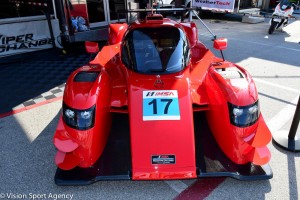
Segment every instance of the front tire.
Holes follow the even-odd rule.
[[[269,34],[272,34],[274,31],[278,23],[279,22],[276,22],[272,19],[270,27],[268,31]]]

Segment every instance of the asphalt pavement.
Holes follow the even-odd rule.
[[[55,185],[53,180],[56,169],[54,162],[55,149],[52,143],[52,138],[57,125],[62,102],[60,98],[54,98],[53,101],[47,101],[39,102],[8,116],[0,118],[0,198],[5,199],[145,199],[261,199],[300,199],[300,153],[287,152],[272,143],[268,145],[272,154],[270,165],[274,175],[272,179],[263,181],[240,181],[230,178],[201,179],[197,180],[151,181],[106,181],[98,182],[88,186],[68,186],[60,187]],[[225,58],[242,66],[248,70],[253,77],[257,86],[259,94],[261,111],[272,133],[281,132],[286,135],[290,127],[300,93],[300,43],[300,21],[290,19],[290,24],[281,31],[276,31],[271,35],[267,34],[269,26],[267,18],[263,23],[253,24],[246,24],[236,20],[225,20],[221,18],[204,20],[214,33],[219,37],[228,37],[228,49],[224,51]],[[199,31],[199,38],[207,47],[212,48],[211,34],[197,21]],[[47,93],[51,88],[47,87],[39,93]],[[300,139],[300,131],[298,127],[297,136]],[[218,51],[214,51],[215,55],[220,55]],[[7,85],[1,82],[1,88]],[[30,100],[19,98],[25,101]]]
[[[219,20],[207,20],[206,22],[219,37],[224,37],[228,38],[228,49],[224,52],[226,59],[237,63],[247,69],[253,77],[256,83],[258,89],[262,113],[272,133],[282,132],[288,134],[300,92],[300,43],[300,21],[294,20],[290,20],[290,24],[281,31],[275,31],[272,35],[268,35],[269,19],[265,18],[265,22],[256,24],[248,24],[236,22]],[[286,151],[271,143],[269,147],[272,153],[272,158],[270,163],[275,177],[269,181],[240,182],[233,179],[227,179],[214,190],[207,198],[210,199],[299,199],[300,189],[299,183],[300,179],[299,173],[300,165],[300,154]],[[204,34],[200,32],[199,38],[203,38],[204,42],[207,46],[211,45],[209,33]],[[300,131],[298,127],[297,137],[300,138]]]

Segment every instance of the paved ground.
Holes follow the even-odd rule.
[[[35,53],[30,56],[20,56],[14,60],[6,58],[1,64],[0,71],[0,80],[1,90],[4,95],[0,99],[0,114],[6,113],[11,111],[20,109],[25,107],[61,96],[62,96],[65,82],[70,73],[75,69],[89,61],[89,55],[83,53],[79,54],[74,52],[69,55],[65,55],[61,54],[57,51],[49,50],[44,51]]]
[[[238,181],[230,178],[224,179],[207,179],[179,181],[108,181],[100,182],[84,187],[57,187],[52,180],[56,169],[53,160],[56,150],[52,144],[52,137],[56,127],[62,100],[52,99],[57,101],[40,102],[19,113],[5,117],[0,118],[0,139],[1,143],[0,152],[0,198],[27,199],[46,199],[59,199],[97,199],[201,199],[205,198],[212,199],[300,199],[300,153],[293,153],[285,151],[270,143],[269,145],[272,155],[271,165],[274,175],[273,179],[266,181]],[[259,92],[262,112],[273,134],[279,131],[288,131],[290,126],[300,92],[300,56],[300,21],[292,20],[290,25],[285,28],[283,32],[276,32],[272,35],[266,35],[269,26],[267,22],[256,24],[244,24],[237,21],[232,21],[215,19],[211,20],[206,19],[206,23],[218,36],[227,37],[229,42],[229,47],[224,53],[226,59],[237,63],[247,69],[255,79]],[[1,78],[8,76],[16,68],[20,69],[28,67],[28,73],[33,71],[26,65],[14,64],[0,69]],[[60,81],[50,87],[39,90],[39,94],[29,95],[19,99],[17,103],[21,104],[60,85],[64,83]],[[201,24],[200,26],[199,37],[208,47],[212,47],[211,37]],[[10,93],[14,88],[9,89],[11,82],[0,82],[1,90]],[[16,87],[27,85],[24,90],[32,85],[21,82]],[[1,102],[0,110],[8,111]],[[76,67],[74,63],[71,61],[65,65]],[[44,73],[43,77],[47,77],[48,73]],[[58,72],[65,70],[61,68]],[[0,99],[5,98],[3,94]],[[298,129],[297,137],[300,134]],[[218,56],[220,52],[215,52]]]
[[[272,35],[267,34],[268,27],[267,18],[265,23],[255,24],[247,24],[210,20],[209,24],[213,27],[215,32],[222,36],[227,37],[229,41],[229,47],[225,54],[227,59],[236,62],[247,69],[255,79],[260,96],[262,112],[272,132],[283,131],[289,130],[292,117],[294,113],[300,91],[300,43],[300,21],[294,21],[281,32],[276,32]],[[299,184],[300,178],[299,174],[300,164],[300,153],[290,153],[282,150],[271,144],[269,144],[272,154],[271,166],[274,173],[274,178],[269,181],[241,182],[231,179],[226,179],[214,192],[210,194],[208,199],[230,199],[234,198],[238,199],[243,198],[239,195],[233,197],[233,194],[244,194],[246,199],[299,199],[300,189]],[[298,130],[298,138],[300,135],[300,130]]]

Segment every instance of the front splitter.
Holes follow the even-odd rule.
[[[57,169],[55,176],[55,183],[60,186],[65,185],[86,185],[103,180],[132,180],[131,171],[131,165],[129,119],[127,114],[114,114],[112,127],[108,142],[102,155],[98,161],[92,166],[88,168],[81,168],[77,167],[71,170],[65,170]],[[229,177],[240,180],[265,180],[273,178],[273,173],[269,165],[258,166],[251,163],[241,165],[233,163],[222,151],[217,144],[208,126],[204,112],[196,112],[194,115],[194,119],[196,159],[197,172],[198,178],[213,177]]]

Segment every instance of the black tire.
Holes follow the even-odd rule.
[[[268,31],[269,34],[272,34],[274,31],[278,23],[279,22],[276,22],[272,20],[271,23],[270,27]]]
[[[281,27],[285,20],[283,18],[280,23],[276,26],[276,30],[277,29],[280,27]]]

